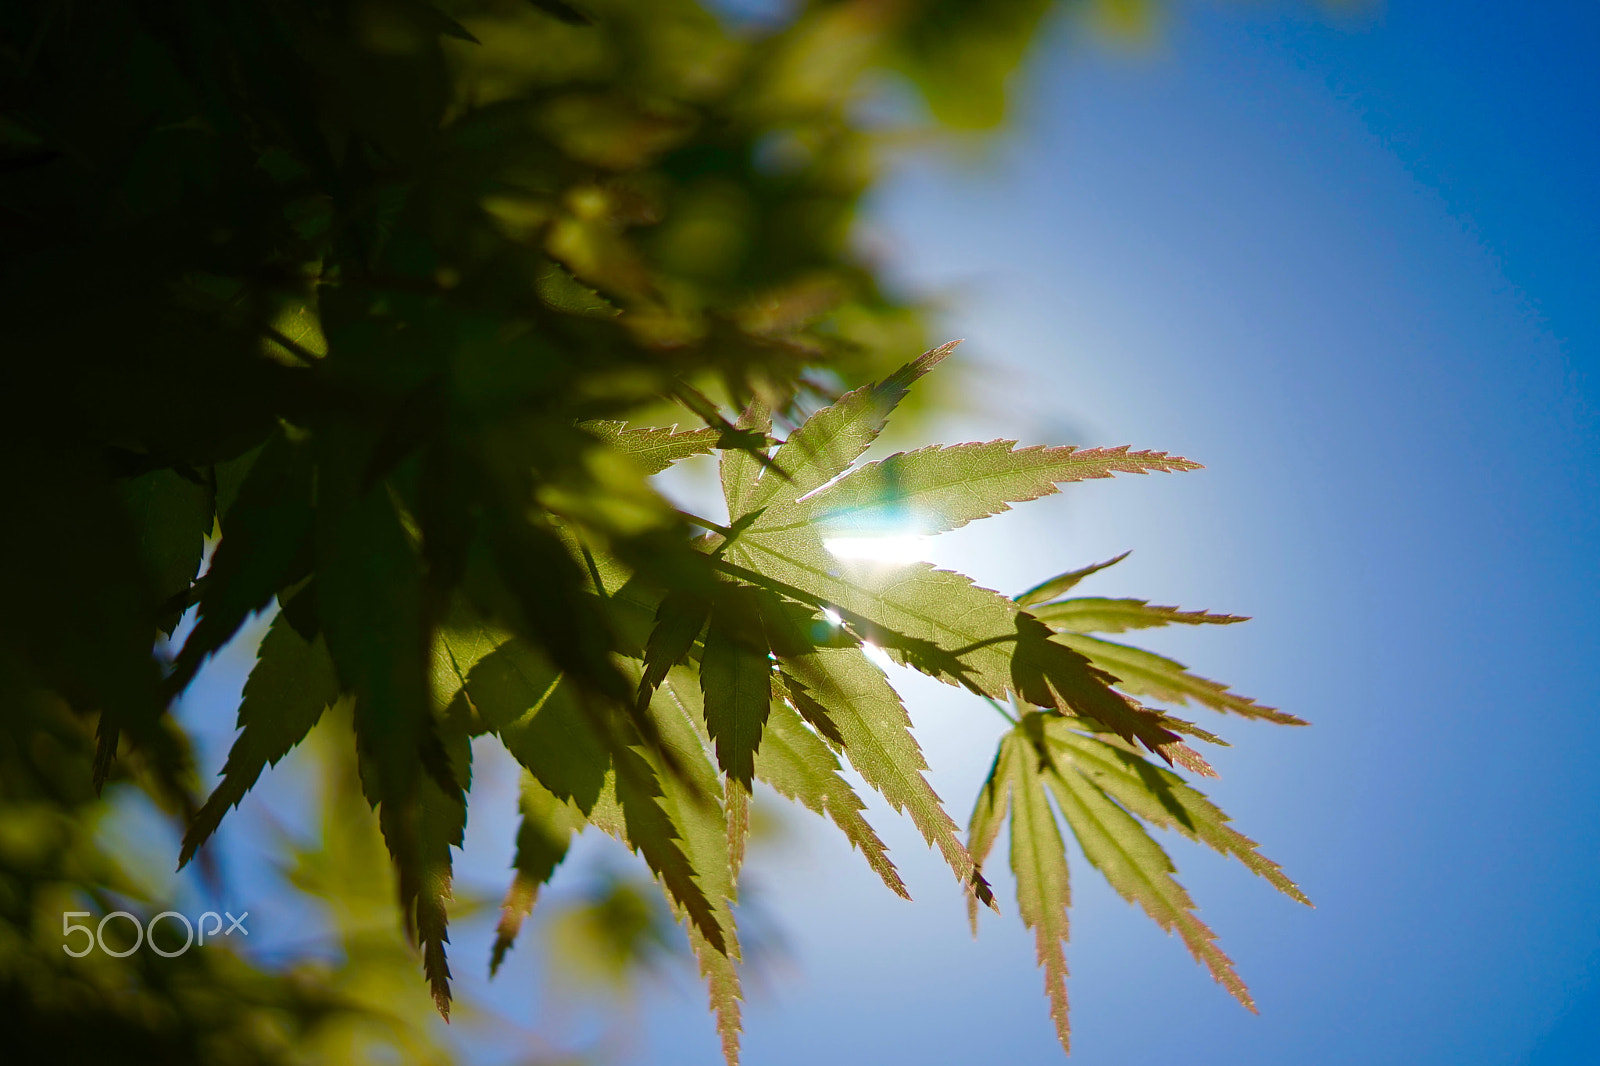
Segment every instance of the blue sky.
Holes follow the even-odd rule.
[[[1075,855],[1071,993],[1076,1063],[1526,1063],[1537,1066],[1600,1061],[1600,868],[1593,667],[1600,664],[1596,322],[1600,91],[1591,56],[1600,14],[1579,3],[1397,3],[1335,18],[1288,3],[1179,3],[1152,46],[1113,52],[1066,25],[1043,43],[1018,87],[1015,125],[984,153],[908,160],[879,194],[863,237],[906,288],[945,302],[948,335],[969,338],[955,367],[968,410],[923,433],[942,440],[992,438],[1164,448],[1206,462],[1203,473],[1090,483],[939,539],[934,556],[1010,593],[1072,566],[1135,551],[1085,591],[1253,615],[1250,625],[1150,638],[1150,645],[1316,723],[1308,730],[1214,722],[1232,741],[1211,792],[1319,904],[1306,911],[1212,854],[1174,845],[1181,876],[1255,991],[1262,1015],[1250,1016]],[[1028,936],[1009,906],[972,941],[950,876],[906,823],[878,805],[872,812],[918,902],[893,899],[840,839],[799,820],[790,846],[754,856],[749,871],[786,944],[747,1004],[747,1063],[1061,1063]],[[963,820],[1003,724],[986,708],[925,679],[900,676],[942,796]],[[716,1044],[701,992],[687,981],[648,997],[627,1022],[637,1063],[715,1062]],[[515,816],[478,797],[510,790],[514,771],[482,750],[462,881],[498,891]],[[489,936],[487,919],[453,931],[464,993],[516,1013],[551,1011],[526,946],[490,991],[478,980]],[[249,659],[247,647],[209,672],[195,703],[232,699]],[[298,788],[293,758],[265,786],[286,799]],[[1000,856],[992,865],[1005,903],[1011,888]]]

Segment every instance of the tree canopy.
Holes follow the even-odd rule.
[[[188,863],[263,774],[331,717],[395,872],[398,899],[360,904],[403,924],[438,1011],[451,1010],[448,932],[452,853],[462,842],[473,738],[493,735],[522,766],[521,829],[493,961],[497,966],[576,834],[594,827],[640,854],[688,934],[730,1063],[738,1059],[740,943],[733,909],[756,781],[835,823],[892,893],[907,890],[841,770],[849,765],[940,852],[973,907],[998,906],[982,869],[1007,817],[1019,916],[1035,932],[1052,1016],[1066,1045],[1067,827],[1092,863],[1248,1007],[1251,1000],[1148,828],[1172,829],[1240,861],[1297,900],[1306,897],[1182,776],[1213,773],[1191,742],[1222,742],[1172,710],[1185,704],[1284,725],[1301,722],[1110,635],[1153,626],[1235,624],[1239,617],[1071,594],[1088,565],[1012,598],[926,564],[850,559],[844,540],[948,531],[1087,478],[1196,469],[1161,451],[963,442],[860,462],[892,413],[954,347],[926,348],[924,315],[881,285],[850,228],[885,143],[897,134],[862,107],[879,77],[914,85],[933,122],[981,128],[1002,118],[1006,86],[1048,2],[806,3],[775,24],[742,25],[687,0],[223,0],[205,5],[126,0],[87,7],[45,0],[0,11],[0,203],[5,281],[0,291],[12,404],[0,441],[11,520],[0,525],[0,798],[11,833],[0,878],[0,994],[24,1035],[85,1056],[107,1047],[160,1061],[274,1061],[340,1013],[382,1010],[384,995],[340,980],[257,970],[229,953],[64,959],[56,923],[84,894],[105,914],[128,890],[89,832],[105,786],[142,788],[186,827],[179,863]],[[969,692],[1012,720],[964,836],[929,784],[910,718],[870,649]],[[171,705],[251,616],[276,610],[238,708],[239,734],[216,786],[202,784]],[[726,511],[692,515],[672,505],[650,480],[675,461],[717,455]],[[299,868],[309,886],[352,850],[331,839]],[[74,1019],[114,1018],[91,1036]]]

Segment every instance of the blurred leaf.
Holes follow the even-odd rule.
[[[568,982],[624,991],[636,971],[651,971],[662,957],[672,954],[671,925],[659,902],[651,897],[647,886],[612,876],[594,887],[582,902],[564,907],[553,918],[550,939],[552,968]]]
[[[575,25],[593,25],[593,19],[577,7],[562,0],[528,0],[533,6],[564,22]]]
[[[503,903],[490,963],[491,977],[495,974],[536,902],[541,886],[547,883],[567,854],[573,834],[581,830],[584,823],[581,813],[557,797],[531,776],[525,774],[521,782],[519,805],[522,818],[518,831],[514,861],[515,876]]]

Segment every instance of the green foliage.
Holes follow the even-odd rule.
[[[0,1010],[6,1019],[9,1061],[106,1062],[198,1066],[209,1063],[341,1065],[393,1054],[414,1062],[445,1061],[446,1049],[429,1030],[427,1001],[411,954],[394,921],[394,889],[375,825],[354,781],[353,752],[343,737],[318,729],[305,744],[321,771],[323,825],[318,840],[293,847],[293,882],[329,902],[341,962],[296,959],[283,970],[265,971],[234,952],[231,940],[210,940],[203,949],[183,950],[183,934],[169,918],[152,933],[172,958],[141,950],[120,959],[96,950],[76,959],[63,953],[62,913],[128,911],[144,924],[166,908],[127,861],[91,785],[94,733],[62,700],[41,693],[28,701],[8,703],[0,720]],[[111,790],[151,783],[120,760],[107,781]]]
[[[44,1],[0,12],[0,203],[5,219],[0,306],[20,404],[0,428],[0,468],[17,521],[0,524],[0,749],[8,854],[4,991],[29,1033],[72,1028],[75,982],[135,1033],[152,997],[197,1030],[159,1061],[276,1061],[285,1031],[310,1040],[334,1014],[405,1019],[424,983],[441,1015],[451,1010],[448,928],[474,737],[492,736],[525,770],[515,866],[490,964],[497,968],[576,835],[592,825],[638,853],[688,934],[730,1063],[738,1059],[741,947],[734,913],[755,780],[834,822],[892,892],[908,893],[842,770],[846,763],[939,851],[974,907],[996,902],[981,869],[1009,812],[1020,916],[1033,930],[1064,1043],[1068,881],[1057,810],[1090,861],[1249,1002],[1144,823],[1171,829],[1237,858],[1300,900],[1298,889],[1165,764],[1212,772],[1183,738],[1218,739],[1141,698],[1299,724],[1159,655],[1090,634],[1240,620],[1127,600],[1061,598],[1099,565],[1065,574],[1014,600],[924,563],[869,563],[835,555],[834,538],[948,531],[1084,479],[1197,468],[1164,452],[967,442],[857,462],[949,344],[893,369],[923,343],[918,314],[883,291],[848,239],[853,209],[872,178],[874,138],[854,117],[874,72],[904,70],[943,122],[982,126],[1000,117],[1004,84],[1049,5],[947,0],[923,4],[813,3],[770,32],[734,32],[690,0],[287,0],[181,5],[125,0],[82,12]],[[186,828],[179,861],[189,862],[268,768],[300,744],[316,747],[329,780],[323,850],[296,855],[295,882],[336,900],[348,969],[304,977],[260,972],[231,957],[83,977],[56,956],[39,916],[76,890],[107,911],[122,875],[77,832],[100,811],[94,789],[140,787]],[[1018,713],[964,842],[932,785],[909,715],[869,648]],[[272,609],[220,783],[203,801],[172,705],[254,614]],[[680,513],[649,480],[685,458],[716,453],[728,517]],[[609,889],[577,923],[616,933],[613,961],[649,954],[659,923],[635,896]],[[285,1023],[225,1018],[203,993],[209,981]],[[435,1051],[420,1027],[394,1022],[408,1055]],[[329,1029],[330,1062],[359,1038]]]

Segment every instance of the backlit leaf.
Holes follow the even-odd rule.
[[[847,469],[879,435],[893,410],[907,394],[911,385],[948,356],[960,342],[954,341],[932,349],[877,384],[856,389],[811,416],[778,449],[773,462],[790,477],[787,481],[762,476],[760,483],[737,498],[738,510],[729,509],[731,519],[767,505],[783,494],[790,500],[805,496]]]
[[[261,642],[255,666],[245,684],[238,714],[239,732],[222,771],[222,779],[186,829],[179,860],[180,869],[212,834],[228,810],[239,804],[265,768],[274,765],[302,740],[321,717],[325,708],[339,697],[338,679],[322,639],[307,643],[280,612]]]
[[[1056,599],[1075,586],[1085,578],[1095,573],[1108,568],[1126,559],[1131,552],[1125,552],[1109,560],[1065,573],[1041,583],[1016,597],[1016,603],[1026,607]]]
[[[1043,727],[1059,763],[1070,765],[1129,812],[1150,823],[1175,830],[1241,862],[1286,895],[1308,905],[1310,901],[1293,881],[1286,877],[1278,864],[1258,853],[1259,845],[1230,827],[1228,817],[1200,793],[1187,785],[1180,777],[1133,754],[1072,730],[1070,719],[1048,719]]]
[[[910,896],[879,837],[861,814],[866,806],[840,774],[840,763],[825,743],[807,727],[799,715],[782,702],[774,702],[768,721],[762,747],[755,760],[756,776],[787,798],[799,802],[815,813],[833,821],[891,891],[909,900]],[[975,908],[977,898],[970,897]]]
[[[490,975],[495,974],[536,902],[540,890],[566,857],[573,835],[582,829],[585,820],[575,807],[557,797],[530,775],[524,772],[519,793],[520,822],[513,865],[515,872],[512,883],[503,902],[490,962]]]
[[[1175,607],[1149,605],[1146,601],[1133,599],[1076,598],[1030,608],[1032,614],[1054,629],[1077,633],[1110,633],[1175,624],[1193,625],[1212,624],[1229,624],[1246,621],[1247,617],[1196,611],[1183,611]]]
[[[1140,905],[1163,930],[1177,931],[1198,961],[1247,1008],[1255,1012],[1253,1000],[1230,960],[1215,944],[1215,935],[1195,914],[1196,907],[1186,891],[1172,876],[1175,868],[1163,850],[1134,818],[1076,771],[1051,771],[1044,779],[1090,863],[1104,874],[1110,884],[1125,898]]]
[[[1127,448],[1089,449],[1032,447],[1017,449],[1015,441],[998,441],[930,447],[866,464],[803,500],[770,508],[757,528],[776,531],[785,523],[804,520],[820,524],[829,535],[937,534],[1007,510],[1010,503],[1027,501],[1057,492],[1057,483],[1110,477],[1117,473],[1198,470],[1199,464],[1161,452],[1130,452]]]
[[[719,470],[722,488],[727,504],[730,521],[735,520],[750,510],[749,501],[754,498],[764,465],[761,460],[767,455],[764,448],[749,450],[731,447],[723,443]],[[738,429],[761,435],[763,441],[771,429],[771,414],[762,402],[754,399],[742,414],[737,424]]]
[[[1071,1051],[1064,945],[1069,933],[1070,884],[1064,846],[1037,767],[1038,755],[1026,734],[1013,732],[1003,740],[1000,758],[1012,785],[1010,863],[1016,879],[1019,914],[1025,925],[1035,932],[1037,962],[1044,971],[1051,1016],[1063,1049]]]
[[[679,460],[712,452],[717,444],[720,432],[710,427],[681,431],[676,428],[631,427],[619,422],[588,422],[581,427],[628,456],[648,474],[657,474]]]
[[[1097,666],[1117,677],[1119,686],[1131,693],[1181,704],[1191,700],[1216,710],[1287,725],[1306,725],[1306,721],[1232,692],[1225,685],[1188,673],[1181,663],[1142,649],[1073,633],[1061,633],[1055,639],[1081,653]]]
[[[646,646],[640,688],[640,700],[647,703],[650,695],[665,677],[669,669],[684,659],[700,636],[711,614],[711,604],[703,597],[689,590],[667,594],[661,601]]]
[[[439,739],[449,761],[451,781],[460,786],[447,790],[430,775],[421,781],[417,831],[421,869],[415,905],[417,940],[423,951],[423,967],[437,1010],[448,1020],[451,999],[450,976],[445,946],[448,942],[448,905],[453,897],[452,850],[462,847],[467,814],[464,790],[471,784],[471,742],[459,722],[439,721]]]
[[[694,727],[696,686],[681,669],[658,689],[650,708],[662,738],[683,770],[683,774],[656,773],[662,784],[661,807],[678,831],[683,851],[710,906],[720,936],[713,940],[702,923],[690,915],[690,942],[715,1015],[727,1066],[738,1066],[742,989],[737,967],[741,957],[732,904],[737,899],[735,865],[725,811],[718,801],[726,798]],[[730,777],[727,794],[748,790]],[[675,893],[671,899],[681,912],[687,909]]]
[[[969,821],[967,847],[975,865],[980,871],[993,848],[1006,817],[1012,781],[1009,772],[1008,749],[1002,744],[995,756],[988,774],[980,789]],[[969,920],[974,936],[978,933],[978,908],[976,898],[969,896],[967,902]]]
[[[852,767],[898,811],[906,812],[928,843],[938,848],[958,879],[980,902],[992,905],[992,893],[957,836],[957,828],[923,775],[928,767],[910,729],[910,720],[899,697],[877,666],[859,649],[820,647],[810,654],[781,658],[785,693],[798,707],[813,702],[836,725]]]
[[[175,690],[185,686],[205,659],[229,640],[249,615],[265,606],[277,591],[295,582],[311,564],[313,474],[311,448],[283,432],[273,437],[248,471],[222,526],[222,538],[213,554],[200,598],[196,623],[177,658],[169,684]]]
[[[718,763],[730,779],[749,791],[754,771],[754,759],[771,702],[773,671],[768,646],[752,597],[741,594],[748,590],[729,589],[713,608],[700,665],[700,683],[704,697],[705,722],[715,745]]]

